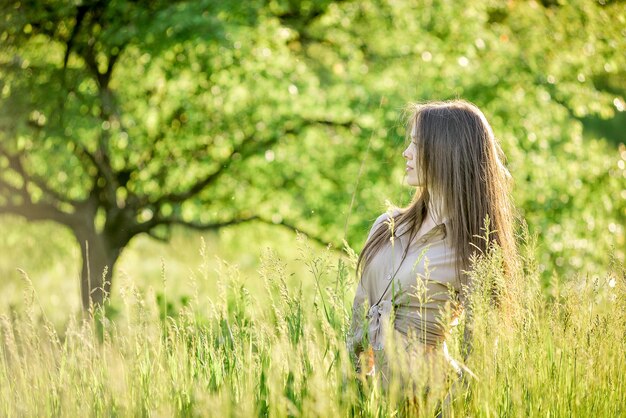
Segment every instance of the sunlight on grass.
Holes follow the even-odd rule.
[[[4,416],[132,416],[141,415],[178,416],[206,415],[225,416],[391,416],[401,407],[394,396],[384,397],[377,386],[355,373],[345,346],[353,284],[353,257],[339,257],[331,251],[316,253],[302,236],[294,243],[300,254],[300,270],[309,272],[296,274],[272,248],[264,251],[254,280],[242,273],[237,265],[223,261],[214,266],[208,245],[201,240],[198,256],[184,284],[186,299],[180,300],[169,294],[172,283],[167,263],[152,267],[160,270],[160,284],[140,289],[128,274],[120,275],[115,303],[93,313],[93,321],[74,315],[65,326],[57,329],[42,312],[39,299],[26,272],[21,279],[26,285],[22,305],[0,316],[0,379],[8,384],[0,385],[0,413]],[[486,285],[472,295],[474,347],[466,365],[477,377],[469,379],[469,390],[457,390],[451,405],[452,416],[618,416],[626,402],[626,338],[626,287],[624,266],[615,261],[606,277],[573,277],[564,285],[554,279],[552,295],[542,294],[534,256],[534,242],[525,235],[522,254],[523,274],[507,285],[498,308],[489,303],[491,283],[503,280],[497,268],[499,253],[497,248],[476,262],[472,274]],[[462,320],[450,341],[451,354],[458,359]],[[215,290],[208,298],[209,281],[216,279]],[[422,408],[431,407],[446,394],[440,395]]]

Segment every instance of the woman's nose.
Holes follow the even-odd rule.
[[[402,154],[404,158],[410,160],[412,158],[408,150],[409,149],[405,149]]]

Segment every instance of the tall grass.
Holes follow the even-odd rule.
[[[169,300],[167,266],[161,265],[161,289],[138,290],[131,277],[124,277],[114,304],[95,309],[90,315],[73,315],[65,327],[57,330],[45,316],[26,272],[23,276],[27,286],[23,305],[0,317],[0,416],[23,416],[394,416],[403,406],[362,376],[357,376],[345,347],[352,294],[355,253],[347,247],[346,257],[338,258],[329,251],[315,257],[302,236],[296,240],[301,252],[300,262],[307,266],[310,275],[293,280],[286,264],[271,250],[264,252],[256,279],[264,282],[265,293],[252,292],[247,284],[255,278],[243,277],[236,266],[221,261],[218,271],[218,294],[208,296],[198,291],[213,275],[203,241],[200,250],[203,261],[189,278],[189,298]],[[466,365],[475,377],[466,374],[467,387],[452,392],[449,412],[451,416],[615,416],[626,414],[626,276],[623,264],[613,261],[609,276],[554,278],[549,294],[541,290],[534,254],[535,242],[525,233],[522,240],[522,272],[513,283],[506,283],[502,301],[496,308],[490,302],[489,284],[504,280],[496,267],[500,256],[497,248],[476,261],[473,275],[486,285],[473,293],[472,350]],[[458,359],[464,324],[462,320],[449,341],[452,356]],[[313,281],[315,292],[305,292],[312,287],[293,285]],[[421,416],[432,415],[432,411],[421,408]]]

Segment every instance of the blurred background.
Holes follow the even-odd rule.
[[[227,263],[238,269],[249,287],[255,290],[260,260],[269,250],[285,261],[289,283],[307,290],[314,287],[300,258],[302,251],[323,252],[330,243],[332,253],[341,256],[342,240],[359,253],[373,220],[386,209],[385,201],[405,206],[415,190],[403,184],[405,135],[402,111],[408,102],[465,98],[482,108],[504,150],[514,182],[514,201],[538,240],[537,259],[547,293],[556,282],[579,276],[603,274],[615,260],[624,261],[626,212],[626,4],[618,1],[445,1],[441,0],[287,1],[6,1],[0,7],[0,309],[1,313],[20,306],[25,283],[17,267],[29,274],[47,316],[59,324],[92,298],[98,304],[108,292],[114,305],[122,282],[131,280],[141,288],[162,288],[165,280],[171,303],[183,303],[200,265],[218,271]],[[208,298],[216,291],[210,277],[200,291]],[[307,249],[296,238],[296,229],[309,237]]]

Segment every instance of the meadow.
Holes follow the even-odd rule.
[[[506,156],[504,163],[513,178],[512,198],[523,222],[518,229],[521,271],[507,280],[500,273],[497,247],[476,261],[472,275],[485,285],[471,297],[473,343],[463,380],[451,379],[416,400],[419,416],[433,416],[438,407],[453,417],[626,417],[626,99],[626,3],[606,0],[454,1],[445,0],[271,1],[9,1],[0,7],[0,417],[44,416],[393,417],[405,414],[402,387],[383,393],[375,381],[357,372],[345,346],[355,286],[354,263],[367,232],[387,201],[406,205],[415,191],[406,185],[402,151],[408,143],[403,110],[408,103],[464,98],[481,108]],[[450,356],[461,362],[461,341],[468,321],[462,316],[449,337]],[[502,290],[500,303],[492,303],[490,285]],[[421,377],[423,368],[401,370]]]
[[[355,416],[374,417],[397,416],[402,406],[397,395],[385,396],[372,381],[356,373],[344,346],[354,289],[354,251],[347,247],[341,252],[311,244],[303,235],[284,234],[295,253],[280,254],[271,244],[262,249],[258,265],[226,261],[215,254],[209,236],[180,233],[176,234],[170,251],[178,251],[179,265],[168,266],[165,248],[148,247],[150,242],[134,243],[120,264],[115,298],[101,309],[92,309],[91,317],[81,312],[77,291],[69,292],[60,304],[64,315],[54,315],[46,289],[49,284],[23,270],[16,271],[14,301],[0,317],[0,414],[4,416],[273,416]],[[523,229],[519,238],[523,268],[518,277],[507,283],[505,301],[495,308],[485,291],[477,291],[471,299],[474,307],[473,350],[467,361],[467,388],[455,391],[447,413],[457,417],[578,416],[624,416],[626,401],[626,273],[623,265],[614,259],[605,276],[554,277],[548,292],[544,292],[536,260],[536,237]],[[499,255],[497,248],[475,262],[473,277],[480,277],[485,286],[503,279],[496,267]],[[421,415],[428,417],[447,393],[420,400]],[[458,359],[464,320],[449,341],[452,356]],[[222,234],[213,241],[252,244],[255,240]]]

